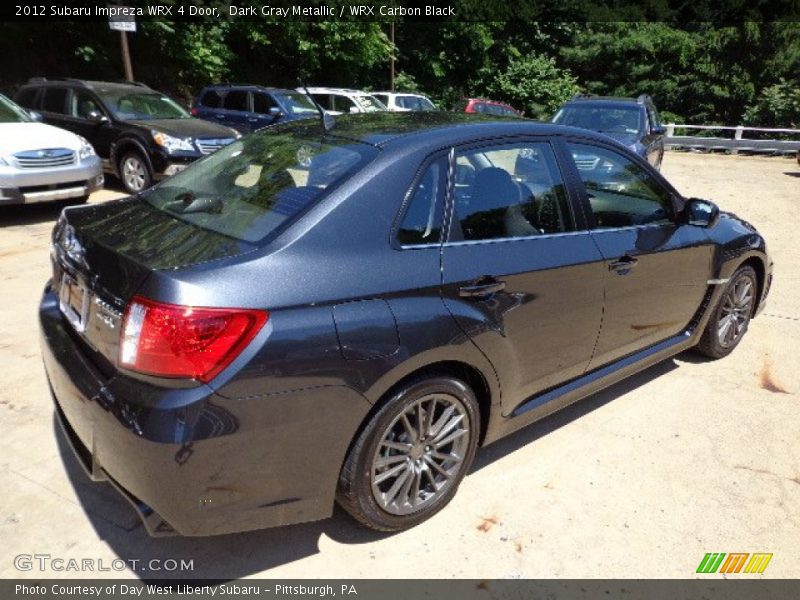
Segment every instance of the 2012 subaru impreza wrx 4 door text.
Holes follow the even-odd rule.
[[[69,442],[93,479],[110,481],[134,504],[151,534],[208,535],[327,518],[336,500],[361,523],[386,532],[414,526],[446,506],[469,469],[477,448],[691,346],[716,359],[733,351],[768,295],[773,272],[763,239],[751,225],[701,199],[685,199],[645,161],[608,138],[588,131],[521,120],[434,112],[343,116],[335,122],[299,121],[269,128],[236,141],[148,191],[120,201],[65,209],[53,233],[53,273],[40,307],[43,356],[58,415]]]

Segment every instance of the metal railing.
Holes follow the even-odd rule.
[[[726,151],[736,155],[739,151],[759,153],[786,154],[793,154],[800,151],[800,129],[764,128],[737,126],[667,124],[665,144],[667,148],[677,148],[710,151]],[[676,130],[693,130],[700,131],[733,132],[733,137],[710,137],[699,135],[675,135]],[[793,140],[781,139],[754,139],[745,137],[745,132],[755,132],[773,135],[777,134],[798,138]]]

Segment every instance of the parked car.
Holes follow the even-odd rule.
[[[293,90],[242,84],[223,84],[204,87],[192,103],[191,115],[231,127],[242,133],[247,133],[278,122],[319,116],[318,110],[311,99],[303,93]]]
[[[313,100],[324,110],[335,115],[349,113],[361,113],[386,111],[387,107],[374,96],[364,91],[339,88],[309,87],[308,92]],[[307,88],[298,88],[297,91],[303,91]]]
[[[137,197],[64,211],[53,232],[53,273],[39,308],[43,358],[58,417],[77,455],[94,479],[108,479],[130,499],[151,534],[209,535],[318,519],[330,516],[335,498],[355,518],[376,530],[395,531],[416,525],[447,505],[468,470],[478,448],[692,346],[711,358],[725,357],[742,341],[751,318],[765,306],[773,269],[763,238],[749,223],[720,210],[711,201],[684,197],[644,160],[601,134],[531,121],[438,112],[341,116],[330,131],[308,121],[280,124],[246,136]],[[298,168],[301,148],[312,156],[308,169]]]
[[[427,111],[438,110],[433,102],[424,95],[411,93],[380,91],[382,92],[373,92],[372,95],[385,105],[389,111],[399,112],[416,111]]]
[[[84,138],[64,130],[38,122],[39,115],[29,113],[0,93],[0,205],[43,202],[70,199],[85,201],[90,193],[102,187],[103,177],[100,162],[91,144]]]
[[[611,97],[602,97],[579,94],[563,105],[552,118],[552,123],[584,128],[603,133],[616,140],[650,162],[659,170],[663,159],[666,128],[661,123],[655,105],[649,96],[641,95],[637,98]]]
[[[234,140],[240,135],[233,129],[192,117],[172,99],[142,84],[97,82],[72,79],[52,79],[36,78],[20,88],[15,97],[18,104],[41,113],[45,122],[81,135],[90,141],[102,160],[104,169],[118,177],[128,193],[137,193],[147,188],[155,181],[175,174],[197,159],[211,153]]]
[[[500,116],[517,117],[523,116],[522,112],[507,104],[501,102],[490,100],[474,98],[463,98],[454,106],[454,111],[458,112],[473,113],[481,113]]]

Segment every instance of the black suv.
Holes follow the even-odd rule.
[[[618,141],[659,169],[663,158],[665,130],[661,123],[655,106],[649,95],[641,95],[637,98],[613,97],[606,97],[578,94],[560,108],[552,119],[553,123],[578,127],[600,132]]]
[[[119,177],[127,192],[136,193],[150,186],[154,180],[173,175],[195,160],[211,153],[240,136],[236,131],[224,126],[193,118],[180,106],[170,98],[139,83],[112,83],[64,79],[34,78],[19,89],[14,100],[26,108],[40,112],[45,122],[71,131],[87,138],[103,161],[104,170]]]

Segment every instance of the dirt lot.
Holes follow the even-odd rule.
[[[736,352],[724,361],[706,362],[689,353],[676,357],[480,452],[476,464],[451,505],[432,520],[406,533],[383,537],[358,528],[340,512],[324,522],[207,539],[148,538],[131,509],[107,484],[89,483],[57,434],[38,349],[36,311],[39,294],[48,276],[48,237],[59,209],[49,206],[33,206],[0,211],[0,363],[3,369],[0,403],[0,472],[4,500],[0,509],[0,577],[160,576],[213,577],[482,577],[692,577],[705,552],[769,552],[775,554],[763,577],[800,577],[800,365],[795,350],[800,343],[800,250],[796,231],[800,209],[800,167],[791,159],[672,153],[665,156],[664,172],[684,194],[715,199],[723,208],[745,216],[766,235],[776,264],[775,283],[768,305]],[[39,553],[55,558],[102,561],[107,568],[115,558],[144,561],[131,570],[96,572],[18,571],[14,564],[15,555]],[[153,559],[193,559],[193,570],[173,573],[148,571],[146,562]],[[100,202],[115,195],[104,191],[91,199]]]

